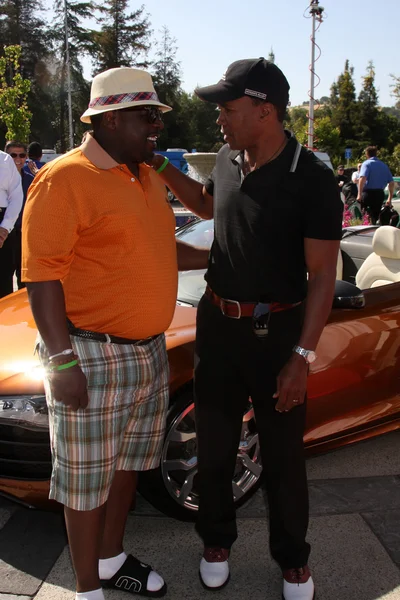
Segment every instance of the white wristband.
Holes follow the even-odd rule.
[[[66,349],[58,353],[48,357],[48,360],[52,361],[51,360],[57,357],[63,356],[67,356],[74,353],[74,350],[71,348],[67,349]]]

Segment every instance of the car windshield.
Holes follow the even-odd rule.
[[[210,249],[214,238],[214,220],[196,220],[183,227],[177,231],[176,236],[178,238],[186,243],[196,246]]]

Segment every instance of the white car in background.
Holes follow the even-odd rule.
[[[63,154],[59,154],[53,149],[43,149],[43,153],[42,155],[41,162],[45,163],[49,162],[54,159],[62,155]]]

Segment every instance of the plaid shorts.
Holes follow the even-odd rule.
[[[46,397],[49,413],[50,436],[53,468],[52,472],[49,497],[75,510],[89,511],[104,504],[107,500],[115,470],[142,471],[159,467],[165,431],[169,392],[169,368],[164,335],[160,335],[146,345],[125,345],[95,342],[71,335],[71,344],[80,360],[80,366],[87,378],[89,402],[88,407],[75,412],[52,397],[49,382],[45,380]],[[47,363],[47,353],[44,343],[39,341],[39,354],[43,364]]]

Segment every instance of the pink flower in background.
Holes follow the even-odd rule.
[[[347,204],[344,205],[343,219],[342,224],[343,228],[359,225],[370,225],[371,223],[369,215],[363,210],[362,213],[362,218],[354,217],[353,213],[350,210]]]

